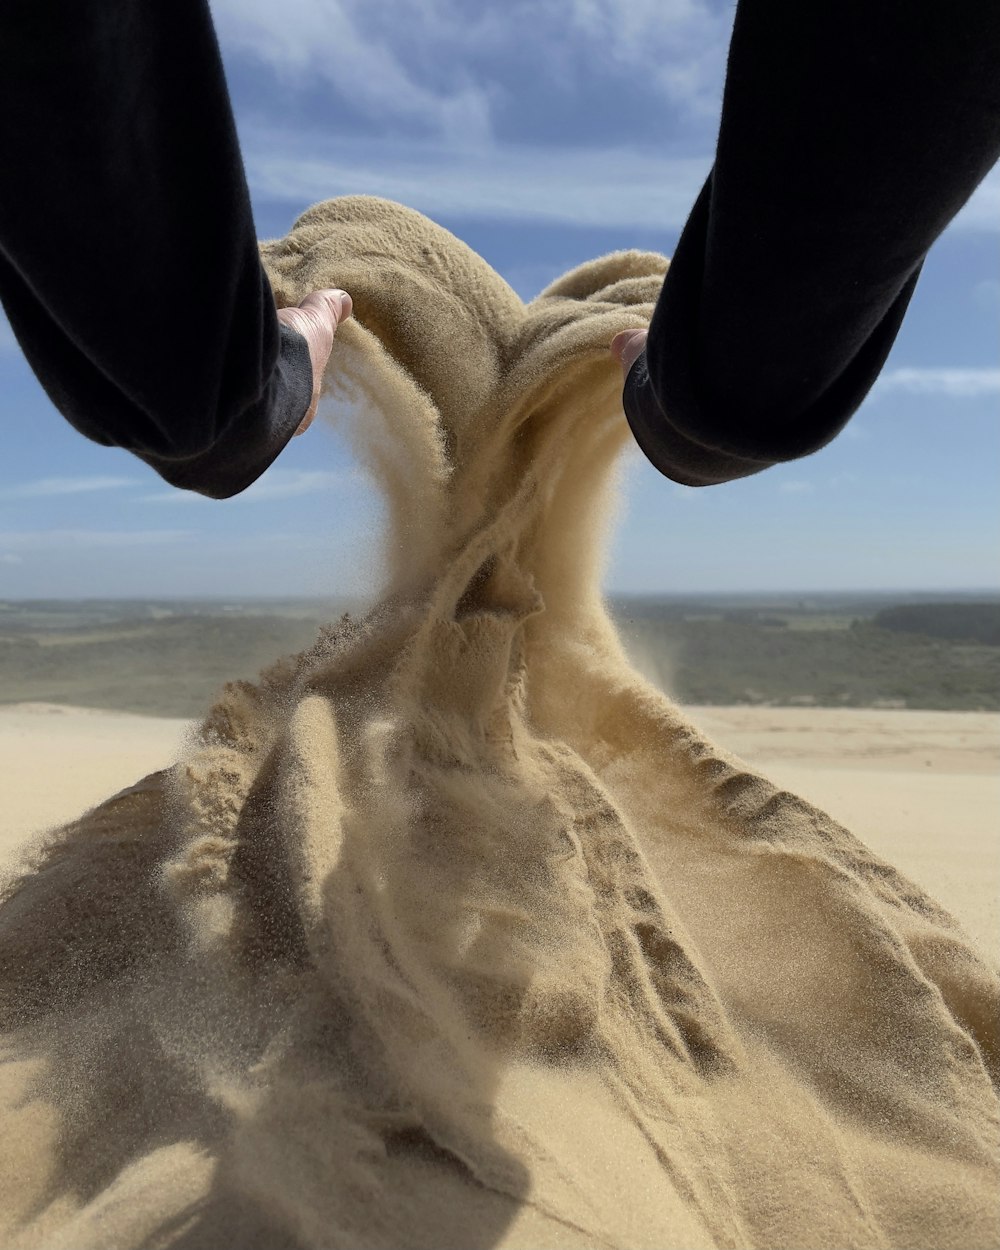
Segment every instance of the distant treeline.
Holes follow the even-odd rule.
[[[895,632],[921,635],[925,637],[957,641],[968,641],[990,646],[1000,646],[1000,603],[924,603],[891,606],[883,609],[871,618],[869,625]]]
[[[860,707],[881,706],[947,710],[1000,710],[1000,602],[918,602],[869,605],[828,601],[793,605],[626,603],[617,612],[626,645],[643,672],[683,702],[710,704],[752,703]]]
[[[625,630],[625,642],[643,672],[685,704],[761,704],[860,707],[883,706],[946,710],[1000,710],[1000,647],[893,631],[862,622],[850,628],[800,628],[720,619],[682,622],[636,622]]]
[[[827,597],[804,602],[744,599],[740,601],[623,599],[612,605],[626,644],[643,673],[684,703],[809,705],[843,707],[885,706],[950,710],[1000,710],[1000,602],[875,602]],[[272,661],[310,645],[321,626],[339,618],[340,610],[291,602],[270,604],[64,603],[0,604],[0,703],[35,701],[119,709],[158,715],[193,717],[205,713],[224,681],[251,678]]]

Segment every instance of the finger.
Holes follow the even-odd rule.
[[[278,319],[303,335],[308,345],[313,374],[313,392],[309,409],[295,432],[296,436],[304,433],[312,423],[316,413],[321,392],[323,376],[332,350],[334,337],[339,325],[351,315],[354,303],[348,293],[338,288],[328,288],[309,293],[296,307],[278,310]]]
[[[610,351],[622,366],[623,372],[626,376],[645,346],[647,337],[647,331],[634,329],[620,332],[613,339],[610,345]]]
[[[313,404],[300,424],[294,432],[293,437],[298,437],[307,431],[313,422],[316,410],[316,404]]]
[[[306,310],[313,310],[331,323],[334,331],[339,324],[351,316],[353,308],[353,302],[350,295],[341,289],[331,288],[314,291],[306,296],[297,307]]]

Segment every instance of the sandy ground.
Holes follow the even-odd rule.
[[[771,779],[828,812],[952,911],[995,962],[1000,963],[1000,720],[997,714],[861,709],[805,709],[736,707],[691,709],[695,719],[716,740],[758,768]]]
[[[994,960],[1000,958],[1000,715],[884,710],[715,707],[691,709],[694,718],[710,735],[782,785],[823,808],[951,909]],[[5,858],[35,833],[69,819],[148,772],[171,763],[181,750],[190,722],[39,704],[0,707],[0,790],[3,818],[0,827],[0,859]]]
[[[168,765],[177,758],[192,722],[38,703],[0,706],[0,859],[7,855],[34,833],[69,820],[150,772]]]

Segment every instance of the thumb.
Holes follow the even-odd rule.
[[[300,435],[309,427],[315,415],[319,401],[323,377],[332,351],[335,334],[340,323],[350,317],[353,306],[351,296],[341,289],[328,288],[311,292],[296,307],[279,309],[277,313],[278,320],[304,337],[308,347],[313,377],[313,385],[310,405],[297,431]]]
[[[340,289],[328,288],[315,291],[306,296],[297,307],[312,311],[330,326],[331,331],[335,332],[337,326],[351,315],[353,304],[350,294]]]
[[[632,366],[645,347],[647,336],[647,330],[632,329],[619,332],[613,339],[610,345],[610,351],[622,366],[623,374],[627,376]]]

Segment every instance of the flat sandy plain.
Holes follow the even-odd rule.
[[[1000,717],[994,713],[858,709],[746,707],[701,707],[688,709],[697,723],[714,739],[783,786],[827,811],[951,910],[994,962],[1000,960]],[[0,860],[6,860],[35,834],[70,819],[149,772],[171,764],[182,750],[191,722],[45,704],[20,704],[0,708]]]

